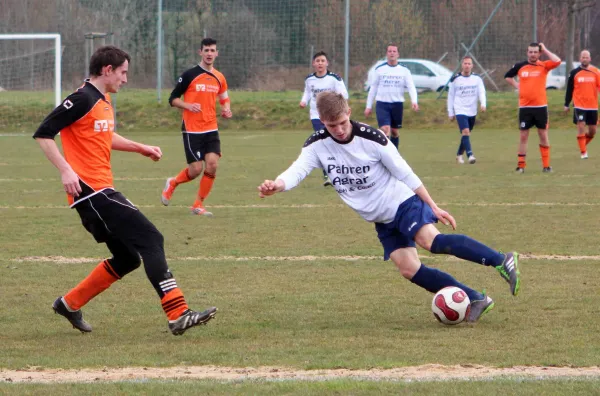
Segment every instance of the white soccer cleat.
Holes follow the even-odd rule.
[[[476,157],[475,159],[474,155],[472,155],[468,157],[468,160],[469,164],[474,164],[476,161]]]
[[[458,164],[464,164],[464,160],[462,155],[460,155],[456,157],[456,160]]]
[[[586,152],[581,154],[581,159],[588,159],[588,153]]]

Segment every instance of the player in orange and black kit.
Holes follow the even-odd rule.
[[[127,53],[113,46],[98,48],[91,58],[89,67],[90,79],[47,116],[33,136],[39,144],[50,162],[59,169],[62,181],[71,208],[76,209],[86,230],[92,234],[98,243],[105,243],[114,257],[102,261],[89,275],[74,288],[53,303],[54,311],[68,319],[73,326],[83,332],[89,332],[93,329],[83,318],[80,308],[116,281],[140,266],[142,259],[147,276],[161,299],[162,306],[169,320],[168,327],[174,335],[183,334],[188,328],[208,322],[216,313],[216,308],[210,308],[203,312],[196,312],[189,309],[184,297],[167,265],[162,234],[155,227],[130,201],[114,189],[110,160],[112,150],[136,152],[157,161],[161,159],[162,153],[159,147],[145,145],[127,139],[114,132],[114,116],[109,94],[118,92],[120,87],[127,82],[127,74],[130,58]],[[61,154],[54,139],[59,132],[63,147],[64,158]]]
[[[519,91],[519,118],[520,138],[517,172],[523,173],[526,166],[526,158],[529,129],[533,127],[537,128],[540,141],[539,146],[543,164],[543,172],[551,172],[550,159],[550,149],[548,133],[548,109],[546,91],[546,81],[548,72],[560,65],[561,59],[550,51],[541,43],[531,43],[528,48],[526,61],[515,64],[505,75],[505,80]],[[549,61],[540,61],[539,58],[542,53],[549,57]],[[515,77],[519,77],[519,82],[515,81]]]
[[[230,119],[232,115],[225,77],[213,67],[214,62],[218,55],[217,42],[211,38],[204,38],[201,43],[201,49],[198,51],[202,59],[199,64],[183,73],[171,94],[169,100],[170,105],[183,110],[182,130],[184,147],[188,166],[174,177],[168,178],[160,199],[164,206],[169,205],[175,188],[180,184],[189,182],[197,177],[204,171],[200,184],[196,199],[191,208],[192,213],[198,215],[213,215],[204,208],[204,201],[212,189],[221,152],[216,113],[216,101],[218,97],[221,107],[221,117]],[[184,100],[180,99],[183,94]]]
[[[580,66],[570,72],[566,91],[564,109],[567,114],[572,100],[574,104],[573,122],[577,125],[578,133],[577,138],[582,160],[588,158],[587,146],[594,137],[596,133],[598,118],[598,91],[600,88],[600,71],[595,67],[590,65],[591,61],[591,56],[589,51],[585,50],[580,53]],[[584,132],[586,124],[588,128],[588,133]]]

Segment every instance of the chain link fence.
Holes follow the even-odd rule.
[[[564,59],[566,50],[569,3],[576,3],[574,49],[575,55],[583,48],[590,48],[593,56],[600,53],[600,41],[592,39],[600,36],[600,1],[556,0],[192,0],[0,0],[0,33],[61,33],[63,46],[62,78],[64,90],[72,90],[84,79],[90,51],[102,44],[114,44],[128,51],[132,56],[129,87],[156,88],[160,80],[160,87],[171,88],[181,72],[199,62],[197,51],[203,36],[217,38],[220,55],[215,66],[227,76],[231,89],[265,91],[302,89],[305,76],[309,73],[312,53],[323,50],[330,56],[330,69],[344,76],[351,90],[363,90],[369,68],[384,56],[387,42],[397,43],[402,58],[428,59],[454,71],[466,49],[485,26],[472,50],[477,62],[476,72],[485,74],[490,88],[508,89],[502,78],[504,73],[514,62],[525,59],[527,44],[536,37]],[[10,59],[18,59],[17,68],[23,71],[38,69],[32,60],[29,66],[22,66],[23,55],[47,56],[48,43],[35,43],[3,41],[0,45],[0,62],[5,70],[10,69]],[[33,85],[34,76],[23,73],[18,78],[27,81],[23,89]],[[10,82],[2,81],[5,74],[0,73],[0,86],[10,86]],[[346,46],[346,26],[349,26],[349,46]],[[486,26],[487,19],[498,5],[497,11]],[[162,7],[161,15],[162,23],[159,28],[159,2]],[[161,48],[157,44],[162,33]],[[346,52],[348,69],[345,75]]]

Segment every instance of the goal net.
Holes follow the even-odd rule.
[[[61,103],[61,43],[59,34],[0,34],[0,133],[4,134],[27,133],[33,133],[44,117],[55,107]]]

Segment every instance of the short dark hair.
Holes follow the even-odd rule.
[[[201,42],[201,46],[200,50],[201,50],[206,46],[210,46],[218,44],[216,40],[212,38],[206,37]]]
[[[470,59],[472,62],[473,60],[472,56],[468,55],[466,55],[462,58],[462,62],[463,61],[467,59]]]
[[[387,48],[391,46],[395,47],[397,51],[399,51],[399,47],[395,42],[391,42],[387,44],[386,49],[387,51]]]
[[[126,61],[130,62],[131,60],[130,55],[126,52],[114,46],[104,46],[97,49],[91,57],[89,67],[89,72],[90,76],[102,76],[102,68],[110,65],[115,69],[123,65]]]
[[[530,43],[528,47],[537,47],[541,52],[541,49],[540,44],[536,42],[531,42],[533,43]]]
[[[315,54],[314,53],[312,60],[313,58],[313,62],[317,57],[321,56],[324,56],[328,61],[328,57],[327,55],[324,51],[320,51]]]

